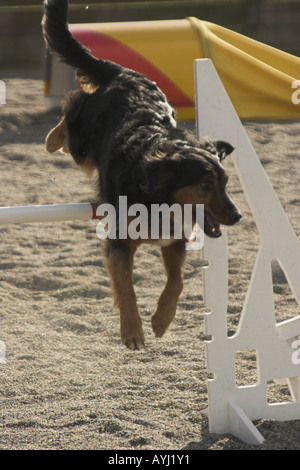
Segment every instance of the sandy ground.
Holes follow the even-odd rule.
[[[177,316],[164,338],[157,340],[152,333],[150,320],[165,279],[159,251],[152,247],[144,247],[137,252],[135,268],[135,285],[146,337],[146,348],[140,352],[131,352],[120,344],[118,315],[112,304],[108,278],[103,265],[102,246],[95,232],[96,222],[68,222],[1,226],[0,231],[0,321],[0,339],[6,344],[6,364],[0,364],[0,449],[129,449],[181,450],[202,449],[254,449],[230,435],[209,434],[207,418],[200,413],[207,407],[207,381],[201,263],[200,252],[189,252],[185,272],[185,287],[179,303]],[[71,159],[61,154],[49,155],[44,148],[45,135],[58,120],[59,112],[45,112],[43,98],[43,83],[40,79],[4,78],[7,91],[7,104],[1,107],[0,124],[0,206],[80,202],[93,198],[93,189]],[[300,122],[274,123],[246,123],[246,129],[295,231],[300,236],[299,192]],[[230,175],[230,193],[244,215],[241,223],[229,231],[230,275],[228,321],[229,335],[236,331],[258,244],[258,232],[229,157],[224,163]],[[259,449],[300,449],[300,421],[281,422],[262,420],[254,423],[266,439]],[[276,305],[276,321],[295,316],[299,311],[283,273],[274,264],[274,297]],[[288,388],[271,382],[268,389],[268,400],[273,403],[291,400]],[[240,365],[248,371],[247,381],[255,377],[255,364],[250,354]]]

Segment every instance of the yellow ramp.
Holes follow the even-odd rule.
[[[195,59],[204,58],[211,58],[240,119],[300,119],[300,87],[300,59],[294,56],[212,23],[193,18],[180,20],[83,24],[70,25],[70,29],[76,38],[91,50],[95,56],[114,61],[143,73],[156,82],[162,88],[177,111],[179,119],[194,119],[194,79],[193,64]],[[293,93],[298,99],[292,100]]]

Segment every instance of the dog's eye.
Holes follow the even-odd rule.
[[[201,190],[208,191],[212,190],[214,185],[213,181],[210,179],[204,179],[200,182],[199,186]]]

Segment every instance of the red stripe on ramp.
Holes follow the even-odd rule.
[[[149,79],[157,83],[157,84],[167,96],[170,102],[175,108],[186,107],[194,107],[193,101],[171,80],[156,67],[139,54],[120,42],[103,34],[89,31],[85,31],[78,27],[73,25],[70,29],[75,38],[83,45],[89,49],[93,56],[114,62],[143,74]]]

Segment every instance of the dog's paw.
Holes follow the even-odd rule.
[[[169,322],[166,323],[162,317],[160,316],[153,315],[151,319],[152,328],[156,337],[159,338],[163,336],[167,329],[169,325]]]
[[[121,338],[122,342],[128,349],[133,350],[140,350],[144,347],[145,341],[143,331],[141,326],[130,330],[126,329],[126,331],[121,331]]]
[[[129,338],[124,341],[123,342],[128,349],[133,350],[141,350],[144,346],[144,340],[139,338],[140,339],[134,338]]]

